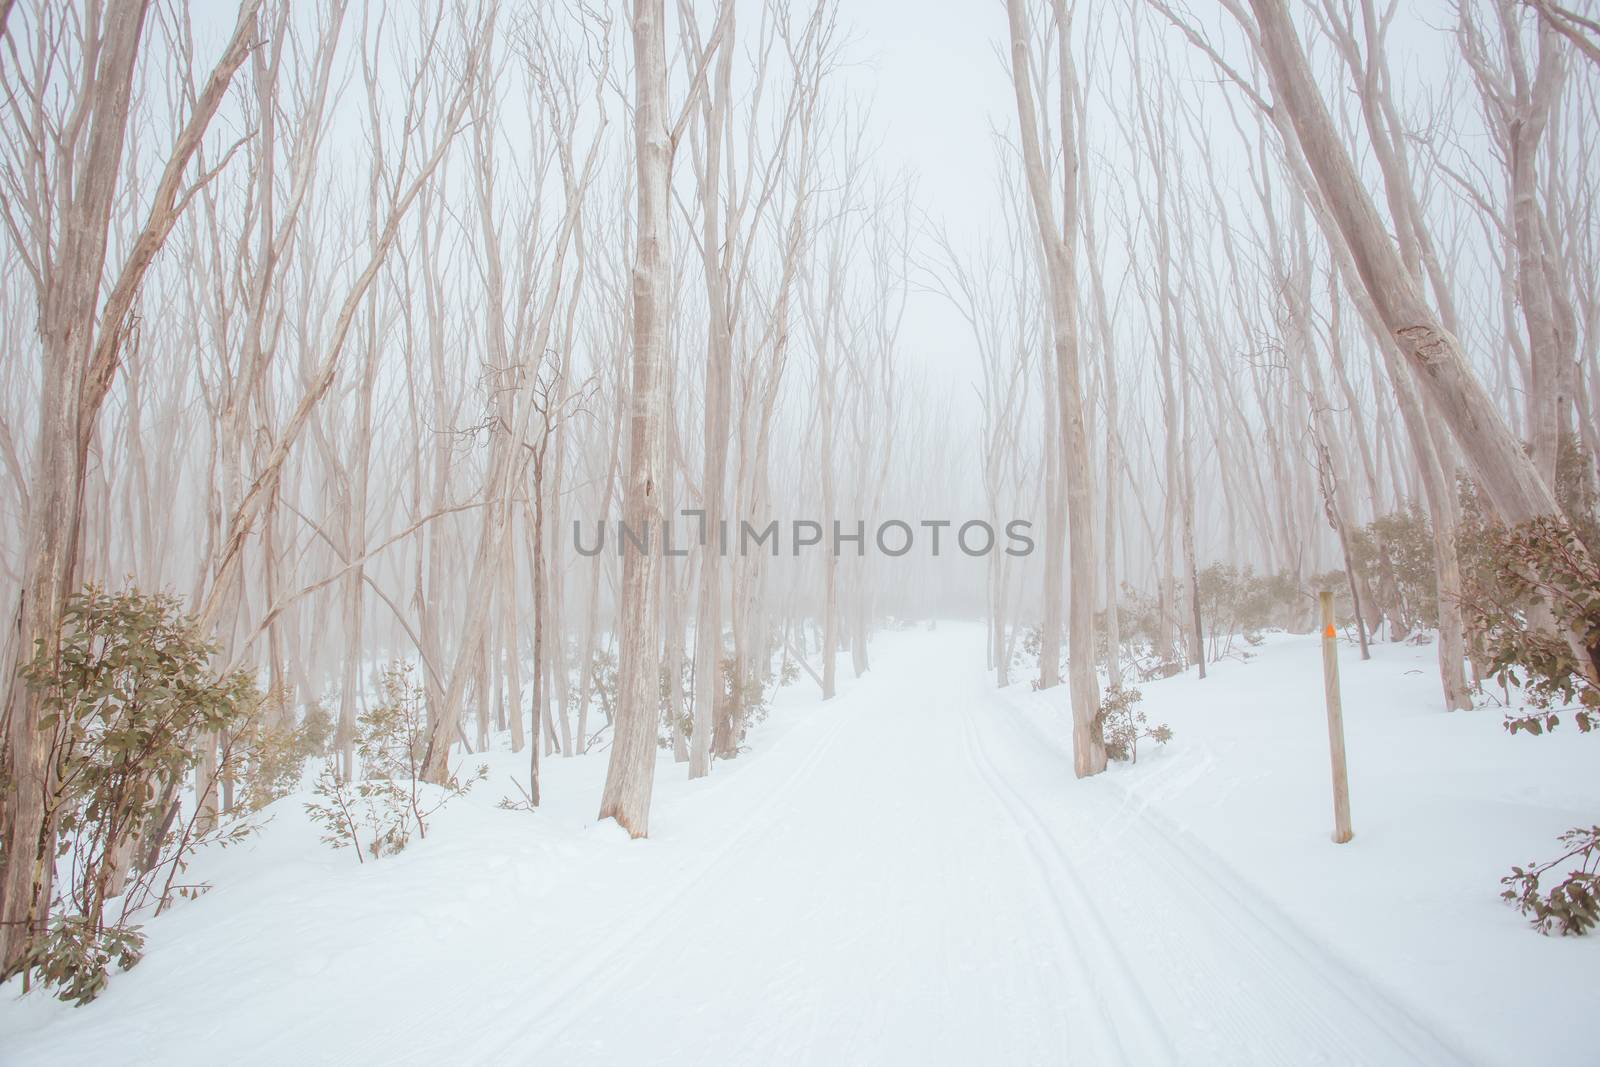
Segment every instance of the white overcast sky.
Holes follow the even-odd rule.
[[[906,170],[915,177],[917,202],[933,221],[944,226],[959,246],[981,233],[984,227],[998,221],[999,207],[993,128],[1009,132],[1016,124],[1014,96],[998,48],[1006,32],[1005,6],[998,0],[853,0],[842,7],[844,20],[854,26],[852,53],[862,59],[862,65],[845,73],[852,90],[869,95],[881,138],[880,161],[884,171]],[[941,297],[914,292],[909,300],[901,334],[902,353],[908,361],[925,361],[965,380],[978,374],[966,323]]]

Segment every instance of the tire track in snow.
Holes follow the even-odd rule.
[[[701,862],[677,867],[648,895],[622,898],[631,908],[603,936],[504,977],[521,986],[552,980],[509,1010],[485,1008],[476,985],[449,993],[408,1026],[422,1037],[398,1062],[434,1062],[443,1051],[452,1062],[519,1062],[568,1048],[612,998],[636,995],[641,970],[682,950],[684,933],[673,914],[759,858],[759,841],[789,814],[794,793],[828,775],[842,739],[889,744],[907,706],[926,709],[923,749],[952,752],[957,775],[971,784],[977,823],[1014,846],[989,855],[1039,895],[1049,937],[1042,947],[1063,969],[1036,968],[1040,981],[1019,988],[1036,1013],[1054,1015],[1069,1028],[1072,1058],[1094,1063],[1235,1062],[1463,1062],[1306,936],[1181,832],[1165,826],[1111,779],[1076,784],[1058,746],[986,688],[962,644],[943,642],[882,663],[829,709],[825,728],[801,737],[797,758],[780,762],[777,785],[752,791],[725,778],[731,802],[753,797],[752,809],[702,851],[679,854]],[[837,1028],[845,1019],[787,1018],[775,1009],[761,1042],[783,1033],[791,1059],[805,1061],[824,1023]],[[875,767],[879,789],[949,790],[951,782],[896,771],[892,760]],[[864,1007],[854,1020],[857,1048],[882,1038],[885,1022]],[[941,965],[950,991],[972,980],[945,942]],[[850,791],[851,778],[834,776],[825,786]],[[915,766],[918,749],[912,748],[898,766]],[[766,1017],[759,1012],[738,1024],[747,1028]],[[707,808],[686,798],[687,812]]]
[[[603,941],[586,943],[560,961],[540,968],[542,973],[564,976],[559,987],[545,989],[524,1008],[517,1009],[521,1022],[513,1028],[498,1027],[479,1040],[450,1050],[464,1062],[520,1062],[556,1040],[571,1024],[608,995],[617,981],[615,965],[626,957],[643,956],[675,932],[666,918],[747,842],[769,830],[780,802],[807,779],[834,749],[850,720],[842,712],[857,700],[858,686],[829,708],[832,726],[811,745],[811,750],[777,787],[766,791],[749,816],[707,858],[677,880],[667,892],[652,894],[647,911],[631,913],[628,921],[610,928]],[[429,1050],[396,1062],[433,1062],[436,1058]]]
[[[1397,999],[1381,997],[1371,981],[1351,968],[1298,925],[1281,908],[1239,877],[1225,861],[1162,814],[1132,803],[1132,796],[1119,784],[1115,784],[1147,841],[1154,838],[1149,851],[1161,850],[1182,860],[1170,866],[1192,892],[1189,899],[1199,899],[1263,962],[1286,954],[1299,962],[1342,1004],[1341,1019],[1351,1013],[1367,1022],[1412,1061],[1420,1063],[1471,1063],[1474,1059],[1445,1041],[1438,1033]]]
[[[1142,906],[1128,908],[1138,921],[1164,922],[1163,953],[1180,952],[1189,962],[1187,992],[1205,1004],[1204,1017],[1227,1022],[1222,1028],[1234,1048],[1257,1047],[1275,1061],[1297,1061],[1310,1053],[1329,1063],[1400,1062],[1434,1064],[1471,1062],[1468,1057],[1448,1046],[1397,1003],[1380,998],[1367,981],[1310,938],[1284,913],[1191,837],[1141,805],[1117,782],[1102,779],[1076,791],[1072,825],[1095,829],[1089,845],[1111,871],[1121,872],[1117,888],[1139,899]],[[1293,1014],[1293,1026],[1280,1019],[1276,1034],[1239,1017],[1238,998],[1219,995],[1224,985],[1216,971],[1217,953],[1204,950],[1208,940],[1229,946],[1228,970],[1250,977]],[[1066,761],[1069,755],[1011,708],[990,697],[997,718],[1023,750],[1048,751]],[[1058,855],[1066,855],[1059,831],[1018,794],[1014,794],[1032,812],[1033,822]],[[1114,790],[1121,803],[1107,811],[1106,790]],[[1157,980],[1170,984],[1174,973],[1166,968]],[[1160,893],[1161,886],[1176,886],[1181,892]]]
[[[1074,965],[1101,1008],[1100,1017],[1114,1021],[1120,1013],[1123,1021],[1106,1024],[1100,1037],[1109,1040],[1121,1062],[1143,1064],[1176,1063],[1176,1055],[1157,1014],[1108,933],[1097,909],[1085,894],[1069,860],[1054,843],[1043,822],[1027,802],[1004,780],[978,735],[971,711],[958,706],[953,710],[961,721],[964,749],[975,772],[1021,830],[1026,849],[1041,876],[1043,892],[1053,903],[1053,917],[1061,938],[1073,956]],[[1093,958],[1112,973],[1104,976],[1087,962],[1082,944],[1088,944]],[[1105,977],[1115,986],[1109,998],[1100,980]]]

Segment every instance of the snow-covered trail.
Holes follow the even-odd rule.
[[[1007,711],[986,684],[970,631],[949,627],[885,642],[872,671],[806,733],[783,738],[783,776],[736,780],[751,793],[723,798],[746,810],[714,858],[664,885],[643,880],[608,907],[603,955],[573,970],[560,960],[524,976],[530,1009],[511,1025],[486,1026],[455,1052],[482,1061],[717,1063],[1300,1063],[1459,1062],[1460,1058],[1297,933],[1269,904],[1191,851],[1150,816],[1119,802],[1120,791],[1074,785],[1064,756]]]
[[[217,889],[152,924],[150,957],[84,1010],[33,997],[0,1006],[0,1064],[143,1063],[939,1064],[1456,1063],[1469,1060],[1347,968],[1195,840],[1131,798],[1181,794],[1200,776],[1231,773],[1204,755],[1160,761],[1132,792],[1111,775],[1085,783],[1072,779],[1070,755],[1016,706],[1030,697],[995,691],[982,668],[982,629],[944,623],[937,631],[891,632],[874,641],[874,668],[827,705],[792,686],[746,757],[693,784],[663,755],[650,840],[629,843],[613,825],[591,823],[603,758],[549,762],[546,807],[537,815],[494,810],[492,790],[445,812],[425,843],[373,865],[321,847],[292,798],[260,841],[215,859]]]

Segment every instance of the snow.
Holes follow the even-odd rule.
[[[1142,747],[1138,765],[1113,768],[1094,800],[1136,812],[1128,821],[1164,840],[1278,922],[1290,925],[1318,949],[1453,1047],[1452,1058],[1507,1064],[1569,1059],[1589,1042],[1581,1030],[1594,1005],[1593,977],[1600,960],[1596,938],[1541,938],[1497,894],[1510,865],[1559,853],[1556,835],[1577,824],[1592,825],[1600,808],[1595,741],[1567,725],[1550,737],[1509,736],[1497,707],[1447,714],[1442,709],[1432,645],[1373,644],[1373,659],[1363,664],[1353,643],[1341,643],[1340,668],[1355,839],[1334,846],[1329,758],[1318,637],[1271,635],[1250,662],[1223,661],[1202,682],[1192,675],[1142,687],[1149,721],[1170,723],[1177,737],[1165,751]],[[1069,728],[1045,694],[1019,694],[1016,686],[1008,696],[1032,735],[1053,746],[1053,758],[1070,751]]]
[[[327,848],[292,797],[251,844],[200,858],[192,872],[217,888],[147,924],[149,956],[91,1005],[76,1009],[42,996],[0,998],[0,1062],[9,1063],[772,1063],[1522,1063],[1571,1058],[1584,1049],[1600,942],[1539,937],[1496,894],[1509,865],[1552,853],[1558,831],[1594,818],[1600,799],[1591,738],[1506,736],[1497,710],[1438,712],[1432,648],[1380,644],[1371,663],[1341,654],[1356,839],[1334,846],[1317,639],[1274,636],[1250,660],[1143,686],[1145,712],[1175,728],[1174,742],[1092,781],[1072,779],[1065,691],[994,690],[982,669],[982,627],[945,623],[875,638],[873,670],[824,705],[804,677],[781,693],[748,753],[692,784],[663,752],[649,841],[594,821],[605,754],[545,761],[545,805],[537,814],[496,809],[525,758],[490,752],[490,779],[435,818],[426,840],[372,864]]]

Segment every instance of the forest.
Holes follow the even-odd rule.
[[[969,5],[888,0],[0,0],[0,957],[0,1062],[261,1062],[424,1058],[453,1062],[1515,1062],[1583,1056],[1597,938],[1600,905],[1600,585],[1600,17],[1593,0],[991,0]],[[216,985],[237,986],[213,1018],[190,1014]]]

